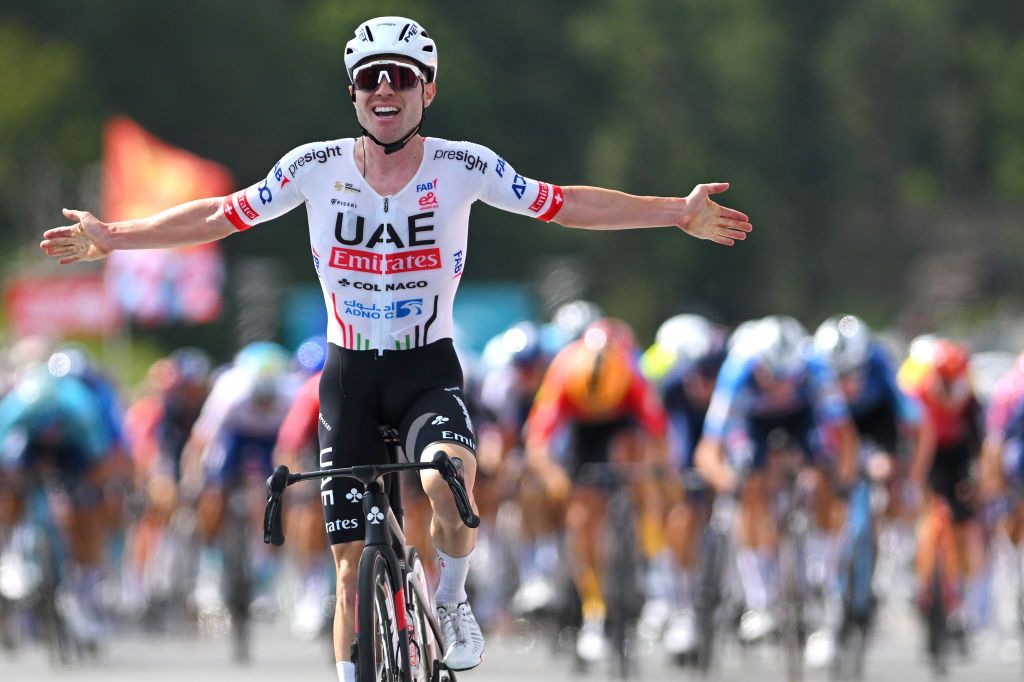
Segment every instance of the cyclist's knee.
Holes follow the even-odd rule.
[[[430,500],[435,517],[439,517],[442,522],[454,525],[461,525],[461,520],[454,499],[446,481],[436,471],[428,470],[421,472],[421,481],[425,492]],[[475,481],[476,467],[476,462],[472,453],[461,446],[449,443],[435,443],[425,449],[420,461],[432,461],[437,452],[442,451],[446,452],[450,458],[461,460],[462,476],[473,507],[477,508],[473,493],[473,485]]]

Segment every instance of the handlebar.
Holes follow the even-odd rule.
[[[459,468],[445,452],[439,452],[431,462],[366,465],[321,470],[313,472],[290,473],[286,466],[280,464],[267,480],[267,501],[264,517],[264,543],[279,546],[285,542],[282,527],[283,497],[286,487],[305,480],[332,477],[348,477],[358,479],[365,487],[383,475],[402,471],[437,470],[448,485],[452,493],[460,516],[464,524],[470,528],[478,528],[481,519],[474,512]]]

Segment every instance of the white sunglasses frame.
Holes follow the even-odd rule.
[[[353,70],[352,75],[352,85],[358,89],[355,85],[357,74],[364,69],[379,65],[394,65],[410,69],[425,85],[428,81],[420,68],[413,64],[387,59],[371,61],[360,65]],[[379,74],[377,83],[374,92],[380,85],[382,79],[387,78],[389,86],[393,87],[390,77],[386,70],[382,70]]]

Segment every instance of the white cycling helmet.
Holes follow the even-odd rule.
[[[659,328],[656,334],[656,343],[661,347],[671,352],[673,356],[673,363],[677,366],[684,364],[694,366],[710,361],[720,362],[724,356],[726,337],[724,329],[701,316],[692,314],[680,314],[667,319]]]
[[[871,331],[864,321],[853,315],[837,315],[825,320],[816,330],[813,341],[815,350],[822,358],[826,359],[840,375],[859,369],[865,365],[869,355],[871,339]]]
[[[766,317],[758,321],[745,335],[742,341],[743,345],[758,358],[759,363],[777,377],[791,377],[797,375],[805,367],[804,347],[807,331],[799,321],[790,316],[776,315]]]
[[[417,22],[407,18],[394,16],[386,16],[371,19],[362,23],[355,31],[355,37],[346,44],[344,59],[347,73],[352,81],[354,68],[361,62],[369,58],[386,55],[399,55],[414,60],[425,67],[428,82],[435,82],[438,65],[436,44]]]

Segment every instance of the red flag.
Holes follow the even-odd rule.
[[[115,117],[108,122],[104,132],[103,185],[103,219],[113,221],[144,217],[190,200],[229,194],[234,188],[230,173],[223,166],[163,142],[126,117]],[[212,321],[220,312],[224,269],[219,249],[213,244],[172,250],[116,251],[107,260],[107,281],[123,309],[146,323],[177,321],[200,323]]]

